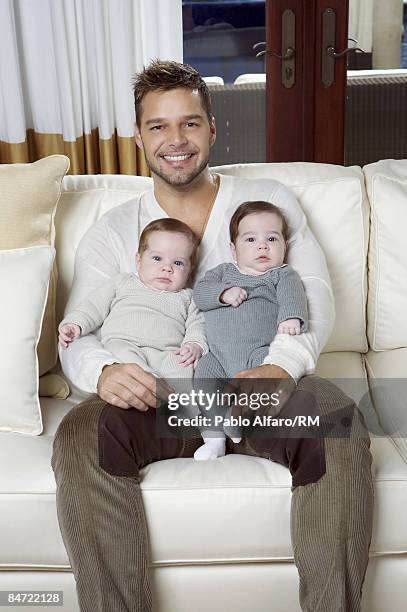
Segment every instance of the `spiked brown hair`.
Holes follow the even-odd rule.
[[[149,64],[143,71],[135,75],[132,83],[133,87],[136,121],[139,129],[142,111],[142,102],[147,93],[154,91],[167,91],[179,88],[185,88],[191,90],[197,90],[200,96],[202,106],[210,123],[212,120],[212,115],[210,95],[207,85],[200,75],[199,72],[189,65],[180,63],[173,61],[163,61],[156,59]]]

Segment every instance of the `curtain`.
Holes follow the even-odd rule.
[[[137,150],[134,141],[134,106],[131,88],[132,77],[154,58],[182,61],[182,1],[176,0],[0,0],[0,163],[30,162],[51,154],[62,153],[71,158],[71,174],[121,173],[126,174],[149,174],[143,156]]]
[[[357,40],[358,42],[357,46],[370,53],[372,52],[372,40],[373,18],[373,10],[374,0],[349,0],[349,28],[348,32],[349,36]]]

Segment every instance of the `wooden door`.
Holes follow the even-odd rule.
[[[311,161],[338,164],[344,164],[344,134],[347,55],[336,59],[326,55],[328,46],[334,47],[333,53],[341,52],[347,48],[348,28],[348,0],[266,0],[267,51],[266,58],[267,88],[267,160],[271,162],[296,161]],[[294,44],[294,56],[289,59],[287,53],[287,40]]]

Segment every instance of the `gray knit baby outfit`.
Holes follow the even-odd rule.
[[[185,367],[178,365],[174,350],[187,342],[196,342],[207,352],[204,318],[192,299],[192,289],[183,289],[177,292],[168,292],[156,290],[143,284],[135,274],[120,274],[113,277],[100,287],[95,290],[71,312],[67,313],[59,328],[68,322],[78,324],[81,328],[83,336],[101,327],[101,339],[103,344],[117,359],[118,363],[136,363],[146,370],[168,380],[193,378],[193,365]]]
[[[200,359],[195,374],[195,378],[232,378],[237,372],[261,365],[269,350],[269,346],[276,334],[278,325],[289,318],[300,318],[302,332],[307,330],[308,320],[306,296],[299,275],[287,264],[277,267],[257,276],[244,274],[232,263],[224,263],[208,271],[195,287],[193,295],[196,305],[204,312],[206,327],[206,334],[210,352]],[[245,289],[248,297],[240,306],[234,307],[220,302],[220,296],[227,289],[236,286]]]

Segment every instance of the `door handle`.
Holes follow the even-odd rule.
[[[356,47],[351,47],[344,50],[340,52],[336,52],[335,48],[333,47],[328,47],[326,50],[327,54],[331,57],[335,59],[339,59],[351,52],[358,52],[363,54],[367,54],[366,53],[363,49]]]
[[[286,88],[290,88],[294,86],[295,82],[295,71],[296,67],[295,62],[296,55],[295,46],[295,14],[291,9],[287,9],[282,14],[282,50],[280,54],[269,50],[265,48],[259,51],[256,55],[257,58],[268,54],[281,60],[281,79],[282,85]],[[266,46],[266,42],[259,42],[252,46],[254,50],[255,50],[262,46]]]
[[[342,51],[337,51],[335,48],[336,26],[336,12],[331,8],[329,8],[324,11],[322,21],[322,46],[321,50],[322,58],[321,67],[322,65],[322,73],[321,78],[325,87],[329,87],[334,83],[335,77],[335,61],[344,57],[348,54],[352,52],[366,53],[364,50],[357,47],[351,47],[347,48]],[[353,42],[358,43],[355,39],[350,38]]]

